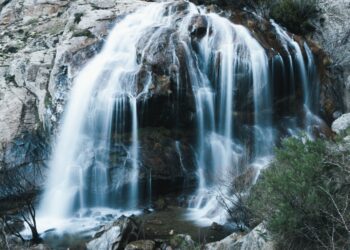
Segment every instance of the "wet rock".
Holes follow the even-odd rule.
[[[341,117],[334,121],[332,125],[332,129],[335,133],[340,134],[346,133],[350,133],[350,113],[348,113],[341,116]]]
[[[193,16],[190,22],[188,29],[191,35],[191,36],[195,37],[199,39],[205,36],[207,32],[208,26],[208,22],[205,16],[199,15],[195,16]]]
[[[274,245],[270,238],[269,233],[266,229],[265,224],[260,224],[248,234],[244,236],[235,233],[218,242],[210,243],[205,245],[204,249],[207,250],[274,250]]]
[[[100,231],[96,233],[92,240],[86,244],[87,249],[90,250],[102,249],[105,250],[111,250],[124,249],[128,243],[137,239],[139,232],[139,226],[133,218],[130,218],[123,216],[116,221],[103,227]]]
[[[155,249],[155,242],[150,240],[139,240],[141,241],[137,241],[129,243],[125,248],[125,250],[151,250]]]
[[[153,73],[157,75],[161,75],[168,74],[170,66],[173,61],[173,52],[174,42],[176,42],[176,37],[175,30],[171,28],[156,28],[150,30],[139,42],[137,47],[138,53],[139,61],[148,66],[149,66]]]

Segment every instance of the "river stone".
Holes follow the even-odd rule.
[[[332,130],[336,133],[338,134],[347,133],[347,130],[350,129],[350,113],[349,113],[342,115],[342,116],[333,122],[332,126]]]
[[[206,250],[274,250],[274,245],[270,238],[269,232],[267,231],[266,226],[262,223],[245,236],[242,236],[236,233],[232,234],[220,241],[212,243],[206,244],[204,248]]]

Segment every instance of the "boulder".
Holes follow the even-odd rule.
[[[106,225],[97,232],[91,241],[86,244],[87,250],[94,250],[98,249],[109,250],[115,250],[124,249],[127,244],[133,240],[137,240],[139,231],[137,222],[131,217],[127,217],[123,216],[116,221]]]
[[[350,127],[350,113],[349,113],[342,115],[342,116],[333,122],[332,126],[332,130],[336,133],[338,134],[349,133]]]
[[[267,230],[265,225],[262,223],[252,230],[251,232],[244,236],[234,233],[229,236],[218,242],[210,243],[205,245],[204,249],[207,250],[274,250],[274,245]]]

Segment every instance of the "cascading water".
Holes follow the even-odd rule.
[[[49,178],[39,211],[42,216],[53,218],[64,218],[81,209],[95,207],[112,206],[109,193],[111,189],[128,195],[122,197],[116,207],[131,209],[137,208],[140,199],[139,186],[140,165],[142,148],[139,139],[140,116],[143,112],[138,104],[145,103],[150,94],[154,81],[152,72],[148,71],[140,84],[139,74],[144,68],[143,61],[154,47],[163,47],[164,34],[172,32],[169,39],[172,68],[179,69],[174,78],[175,100],[181,100],[185,84],[189,85],[195,106],[196,134],[195,148],[198,182],[198,190],[191,201],[190,208],[192,218],[205,223],[226,221],[227,212],[220,206],[217,195],[229,196],[232,191],[229,184],[249,165],[259,170],[267,164],[271,157],[277,136],[274,120],[274,90],[275,74],[281,66],[282,72],[281,81],[288,82],[291,87],[287,90],[293,95],[296,91],[295,78],[299,78],[302,85],[304,106],[311,113],[318,109],[314,107],[314,97],[311,93],[310,79],[316,80],[316,73],[311,50],[304,44],[307,60],[306,66],[301,48],[282,28],[272,22],[287,54],[286,60],[279,54],[275,55],[271,63],[266,51],[244,26],[231,23],[228,19],[213,13],[208,13],[190,3],[181,1],[177,2],[154,3],[128,16],[113,28],[102,51],[85,66],[76,79],[70,96],[60,133],[50,166]],[[112,150],[116,145],[120,148],[127,148],[127,159],[121,163],[116,175],[111,177],[110,155]],[[184,164],[181,149],[182,141],[174,140],[174,148],[179,158],[183,174],[188,174]],[[179,101],[172,106],[176,118],[176,125],[181,114]],[[238,112],[250,114],[244,123],[238,117]],[[152,170],[148,170],[148,187],[152,189]],[[292,134],[297,128],[297,123],[287,122]],[[199,30],[193,24],[197,19],[206,28]],[[306,117],[306,128],[310,127],[311,121]],[[110,178],[118,179],[112,186]],[[145,36],[141,52],[138,49]],[[185,7],[177,8],[177,4],[185,4]],[[152,197],[152,190],[147,190],[148,195]],[[292,121],[298,114],[292,114]]]
[[[112,124],[116,124],[114,130],[118,133],[131,131],[131,144],[128,151],[131,162],[131,170],[129,176],[125,176],[125,171],[121,171],[119,178],[123,182],[125,178],[129,178],[130,186],[128,190],[128,201],[124,201],[131,208],[136,208],[138,197],[137,189],[138,175],[138,138],[137,99],[141,99],[146,92],[150,84],[145,84],[145,88],[140,90],[136,83],[136,75],[140,68],[136,56],[136,44],[148,28],[164,22],[162,16],[164,7],[160,4],[153,4],[127,17],[112,30],[102,51],[90,62],[84,68],[76,78],[69,100],[60,133],[50,166],[50,172],[48,182],[39,212],[44,216],[53,218],[69,216],[73,209],[88,207],[107,206],[109,155],[113,135]],[[131,111],[131,129],[126,126],[126,109]],[[77,201],[77,208],[73,207]]]
[[[198,194],[191,206],[196,208],[191,216],[196,215],[197,218],[205,223],[207,219],[222,222],[226,220],[226,211],[219,209],[217,195],[219,191],[223,195],[230,195],[227,185],[233,177],[239,175],[239,167],[245,153],[241,145],[236,144],[234,140],[235,136],[233,130],[235,124],[233,113],[235,109],[235,98],[238,86],[242,80],[238,79],[243,73],[246,78],[242,81],[253,86],[254,104],[254,148],[255,158],[271,155],[274,139],[271,116],[272,108],[269,80],[269,69],[267,56],[264,50],[243,26],[232,24],[226,19],[215,14],[207,14],[206,17],[209,23],[207,32],[200,43],[197,61],[195,61],[187,48],[188,67],[194,69],[191,80],[195,95],[197,107],[199,137],[198,146],[199,190]],[[218,61],[219,67],[218,73],[210,78],[211,68]]]
[[[305,122],[304,127],[308,133],[309,137],[312,137],[312,125],[319,122],[319,118],[313,113],[317,112],[317,107],[318,85],[317,72],[316,67],[313,56],[311,50],[305,42],[304,47],[306,54],[307,59],[305,64],[305,62],[301,48],[298,43],[289,36],[286,31],[272,20],[271,19],[271,23],[276,30],[277,33],[288,56],[289,64],[291,68],[292,75],[294,75],[293,57],[294,58],[296,67],[302,86],[303,95],[304,111]],[[294,76],[291,82],[294,83]],[[291,56],[292,53],[294,57]]]

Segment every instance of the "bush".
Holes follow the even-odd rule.
[[[280,249],[343,249],[350,244],[350,209],[349,205],[350,199],[350,150],[338,149],[331,151],[324,141],[304,141],[294,138],[285,140],[282,144],[282,148],[277,150],[276,159],[270,168],[264,171],[258,182],[253,188],[247,204],[259,220],[267,220],[269,229],[274,237]],[[333,144],[332,148],[337,147]]]
[[[271,18],[285,26],[289,30],[295,33],[301,34],[311,32],[309,31],[314,31],[314,27],[309,20],[317,16],[318,10],[318,4],[317,0],[279,0],[271,7],[270,14]]]

